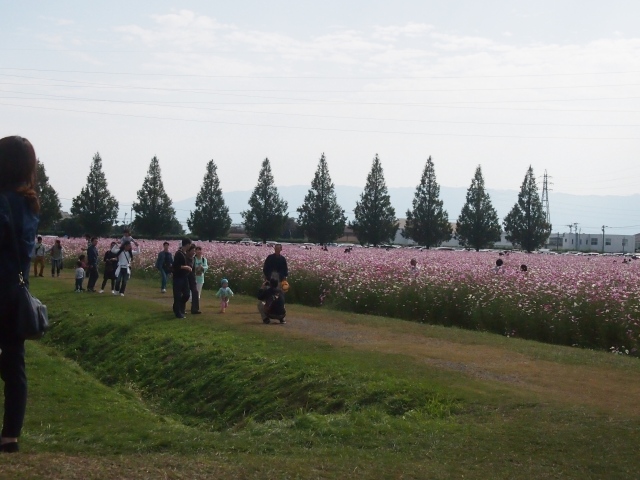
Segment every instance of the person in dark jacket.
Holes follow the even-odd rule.
[[[18,452],[18,441],[24,421],[27,399],[27,385],[24,340],[17,335],[16,330],[17,307],[14,294],[20,272],[28,285],[31,257],[33,252],[39,219],[39,201],[35,190],[37,161],[33,147],[27,139],[17,136],[0,138],[0,273],[0,335],[0,375],[4,383],[4,414],[0,442],[0,452]],[[12,226],[17,238],[19,257],[15,256]]]
[[[111,282],[111,291],[115,296],[115,283],[116,279],[115,275],[115,271],[117,267],[118,255],[112,251],[117,244],[116,242],[111,242],[110,248],[105,253],[103,259],[105,265],[104,269],[102,285],[99,293],[103,293],[108,280]]]
[[[92,237],[87,252],[87,268],[89,276],[87,287],[87,292],[95,292],[95,285],[99,277],[98,267],[99,255],[97,247],[98,240],[96,237]]]
[[[187,250],[187,262],[191,270],[188,275],[188,281],[190,294],[191,304],[191,314],[200,314],[202,313],[199,308],[199,293],[197,289],[197,285],[196,281],[194,265],[194,259],[196,252],[196,244],[191,244]]]
[[[280,282],[288,277],[288,270],[286,258],[281,253],[282,249],[282,245],[278,243],[274,247],[274,253],[267,256],[263,266],[263,272],[265,280],[268,280],[272,278],[276,278]]]
[[[262,319],[265,324],[269,324],[271,319],[279,320],[281,324],[286,323],[285,319],[286,313],[283,291],[279,288],[279,283],[277,279],[273,278],[265,281],[257,296],[259,301],[257,307]]]
[[[163,250],[159,252],[155,266],[159,270],[161,274],[161,293],[166,293],[167,280],[172,271],[173,257],[169,249],[169,243],[165,241],[163,244]]]
[[[190,294],[189,281],[188,276],[192,269],[188,264],[186,252],[192,241],[188,238],[184,238],[181,244],[181,248],[176,251],[172,267],[173,269],[173,295],[174,299],[173,306],[173,311],[176,317],[181,319],[185,318],[186,304],[189,299]]]

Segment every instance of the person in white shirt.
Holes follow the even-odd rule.
[[[124,296],[127,283],[130,277],[131,271],[131,262],[134,256],[140,253],[139,246],[136,250],[132,250],[131,243],[132,242],[126,241],[119,247],[117,246],[113,247],[112,252],[117,254],[117,265],[115,273],[116,279],[115,290],[115,294],[120,294],[120,296]]]
[[[42,241],[42,236],[37,236],[37,242],[34,247],[34,254],[35,258],[34,263],[34,277],[36,276],[43,277],[44,263],[45,265],[44,258],[46,252],[46,248]],[[38,272],[38,266],[40,266],[39,273]]]

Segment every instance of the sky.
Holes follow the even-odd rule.
[[[363,0],[311,2],[291,1],[109,1],[0,1],[0,136],[19,134],[31,140],[54,188],[64,200],[74,198],[85,184],[93,156],[99,151],[111,193],[122,203],[134,200],[154,155],[159,158],[165,189],[174,202],[197,195],[209,159],[215,160],[223,191],[251,190],[256,185],[262,159],[269,158],[277,186],[309,185],[324,152],[335,185],[364,186],[374,155],[381,157],[387,187],[416,187],[428,156],[433,158],[438,183],[452,187],[468,187],[477,165],[481,164],[487,188],[518,190],[530,165],[539,180],[548,172],[551,204],[554,192],[585,195],[628,195],[640,193],[640,1],[457,1]],[[640,224],[640,207],[622,202],[632,224]]]

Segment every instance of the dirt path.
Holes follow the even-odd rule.
[[[216,314],[217,301],[205,302],[205,315],[213,315],[217,320],[240,325],[255,324],[256,328],[271,328],[278,334],[323,341],[335,346],[348,347],[361,350],[406,355],[434,367],[458,372],[483,381],[506,383],[538,394],[541,399],[564,402],[570,405],[581,405],[595,407],[606,413],[640,416],[640,370],[607,368],[599,365],[573,365],[538,359],[497,346],[458,342],[428,336],[427,332],[415,333],[419,326],[410,333],[398,333],[391,326],[377,325],[373,326],[349,323],[330,315],[326,311],[310,314],[303,313],[304,308],[293,305],[288,307],[287,325],[263,326],[256,313],[250,305],[236,303],[225,316]],[[150,299],[168,304],[169,310],[171,300],[165,296],[155,295]]]

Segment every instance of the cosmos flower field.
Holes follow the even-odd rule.
[[[283,253],[288,260],[290,289],[286,302],[317,306],[327,305],[341,310],[386,316],[426,323],[451,326],[559,344],[608,350],[617,353],[637,356],[640,337],[640,259],[624,263],[621,257],[524,254],[516,252],[500,257],[495,252],[478,252],[401,249],[376,249],[354,248],[350,254],[337,246],[323,252],[318,246],[308,250],[296,245],[284,245]],[[233,292],[254,295],[261,283],[263,258],[273,251],[271,247],[199,242],[210,265],[205,277],[205,289],[217,289],[221,278],[228,278]],[[139,241],[142,253],[134,260],[132,278],[159,276],[154,265],[163,241]],[[62,239],[68,263],[87,247],[83,239]],[[98,246],[101,256],[107,250],[110,240],[102,239]],[[505,260],[500,272],[493,270],[497,258]],[[409,264],[412,257],[418,261],[418,271],[412,271]],[[169,249],[174,253],[178,245],[174,241]],[[528,267],[526,273],[520,270],[522,263]]]

